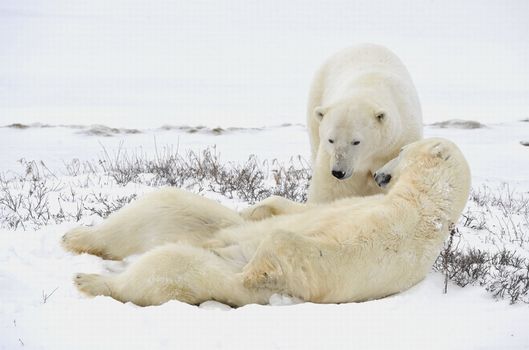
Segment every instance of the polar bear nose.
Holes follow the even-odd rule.
[[[338,179],[341,179],[345,177],[345,172],[341,171],[338,171],[332,170],[332,175]]]

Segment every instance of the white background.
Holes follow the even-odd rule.
[[[472,119],[484,122],[514,121],[529,117],[529,1],[430,0],[426,1],[255,1],[251,0],[229,1],[139,1],[1,0],[0,5],[0,123],[102,124],[125,127],[157,127],[163,124],[223,126],[260,126],[287,123],[304,123],[306,96],[313,73],[326,57],[341,48],[360,42],[373,42],[385,45],[398,54],[412,74],[421,98],[426,122],[455,118]]]

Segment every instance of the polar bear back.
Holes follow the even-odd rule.
[[[323,83],[325,87],[321,102],[324,105],[333,103],[350,93],[350,90],[355,88],[354,84],[355,80],[365,74],[375,72],[396,75],[411,81],[408,71],[397,56],[384,47],[370,44],[364,44],[345,49],[335,54],[325,62],[322,68],[325,77]]]

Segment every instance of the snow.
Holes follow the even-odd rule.
[[[47,168],[81,197],[102,189],[113,195],[141,194],[153,188],[132,184],[122,187],[103,177],[94,185],[82,174],[74,178],[65,175],[65,163],[73,160],[98,162],[106,150],[111,158],[120,151],[148,158],[166,150],[185,152],[214,146],[223,161],[242,162],[254,153],[261,161],[309,159],[309,144],[305,127],[305,105],[310,81],[317,67],[335,51],[359,42],[377,42],[393,50],[407,66],[419,91],[426,125],[425,136],[442,136],[458,143],[470,164],[474,189],[508,187],[513,195],[529,197],[529,146],[529,122],[520,121],[529,118],[529,26],[527,1],[494,2],[452,0],[420,2],[401,0],[260,1],[254,0],[215,1],[65,0],[2,0],[0,10],[0,125],[42,123],[25,128],[0,127],[0,174],[7,177],[22,170],[19,159],[43,161]],[[76,272],[120,271],[133,257],[124,262],[111,262],[89,255],[74,256],[58,246],[61,235],[77,223],[69,222],[26,230],[0,229],[0,349],[165,349],[169,348],[288,349],[352,348],[363,349],[529,349],[529,308],[527,304],[510,305],[506,300],[496,301],[481,287],[449,285],[448,294],[442,294],[443,276],[434,272],[412,289],[385,299],[354,304],[324,305],[305,303],[285,295],[273,295],[268,306],[249,305],[236,310],[211,300],[198,307],[173,301],[157,307],[142,308],[105,297],[85,298],[72,286],[71,277]],[[529,246],[467,227],[461,229],[465,239],[458,244],[492,251],[503,246],[529,258]],[[510,222],[502,222],[499,208],[480,208],[471,201],[466,209],[482,213],[488,225],[528,227],[528,218],[516,214]],[[204,194],[238,210],[247,204],[211,193]],[[220,133],[208,128],[196,130],[162,125],[224,127]],[[84,225],[101,220],[95,215],[80,219]],[[443,129],[430,123],[455,119],[464,120],[442,124]],[[226,129],[231,126],[254,128]]]
[[[64,162],[76,158],[82,161],[93,160],[102,155],[104,148],[112,155],[119,149],[132,153],[141,153],[151,157],[165,147],[170,147],[173,151],[198,150],[215,146],[224,161],[244,161],[253,153],[261,159],[277,159],[284,162],[300,154],[306,160],[310,159],[306,128],[302,125],[268,127],[260,129],[245,129],[230,131],[217,135],[207,132],[190,133],[176,129],[147,129],[135,134],[118,134],[112,137],[104,137],[92,136],[80,137],[88,127],[32,127],[25,129],[0,128],[0,148],[5,151],[0,154],[0,171],[4,172],[17,168],[17,160],[24,158],[28,160],[44,160],[47,166],[54,170],[64,170]],[[497,183],[508,182],[529,190],[529,156],[528,149],[519,144],[529,136],[529,123],[525,122],[504,123],[489,124],[484,128],[476,129],[438,128],[434,126],[426,126],[424,131],[425,137],[444,137],[456,142],[468,158],[472,172],[475,188],[480,182],[491,181]]]
[[[103,271],[101,260],[88,255],[74,256],[64,252],[57,246],[60,236],[71,224],[44,228],[37,232],[2,232],[2,247],[9,247],[7,254],[2,252],[0,325],[1,333],[0,349],[20,348],[20,339],[28,349],[108,349],[125,348],[129,349],[204,348],[253,348],[306,349],[350,347],[365,349],[384,349],[389,347],[397,349],[424,348],[438,349],[525,348],[529,345],[529,337],[526,326],[529,319],[528,305],[509,305],[505,302],[495,302],[478,287],[461,288],[449,286],[448,294],[442,295],[442,275],[432,273],[425,281],[408,291],[385,299],[356,304],[322,305],[308,303],[285,306],[264,306],[250,305],[235,310],[214,302],[208,302],[200,308],[173,301],[162,306],[141,308],[130,304],[122,304],[108,297],[85,298],[76,291],[68,278],[76,271]],[[292,303],[279,296],[274,296],[274,305]],[[55,293],[43,304],[42,291],[48,293],[56,289]]]
[[[107,297],[85,298],[74,287],[70,279],[75,272],[91,272],[98,273],[122,270],[127,263],[106,261],[86,254],[77,256],[64,251],[59,244],[60,236],[78,223],[65,222],[32,230],[0,230],[0,349],[114,349],[221,348],[232,349],[245,348],[312,349],[322,348],[397,349],[427,348],[432,349],[525,349],[529,347],[529,305],[521,303],[510,306],[507,300],[496,301],[480,286],[458,287],[450,283],[447,294],[442,293],[444,282],[441,273],[431,272],[425,280],[406,292],[383,299],[361,303],[326,305],[303,303],[286,295],[273,295],[268,306],[250,305],[235,309],[210,300],[198,307],[172,301],[161,306],[141,308],[129,303],[123,304]],[[79,128],[60,127],[0,128],[0,173],[19,171],[18,158],[41,160],[65,183],[75,180],[61,174],[63,163],[71,159],[94,160],[101,154],[103,145],[111,154],[119,147],[130,152],[141,150],[147,155],[153,155],[157,147],[172,146],[183,152],[190,149],[199,150],[214,144],[224,160],[239,162],[245,160],[249,154],[257,154],[261,160],[277,158],[283,162],[299,154],[308,159],[309,148],[305,127],[298,125],[249,130],[236,130],[217,135],[206,132],[191,134],[181,130],[148,129],[136,134],[119,134],[109,137],[81,133]],[[484,184],[491,186],[507,183],[516,194],[529,194],[529,152],[518,142],[529,133],[529,122],[489,124],[482,129],[425,128],[425,136],[442,136],[456,141],[469,160],[473,174],[474,187]],[[124,187],[109,187],[110,192],[124,194],[146,192],[152,188],[130,184]],[[246,204],[220,197],[222,204],[241,209]],[[466,244],[483,247],[482,238],[470,235]],[[82,223],[92,223],[95,217],[84,217]],[[94,191],[98,187],[88,187],[77,191]]]

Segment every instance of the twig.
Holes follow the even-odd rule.
[[[450,254],[452,247],[453,242],[453,238],[457,230],[454,223],[451,223],[449,228],[450,232],[450,236],[448,242],[448,244],[445,250],[445,255]],[[443,267],[445,274],[444,285],[443,294],[447,294],[448,282],[449,279],[448,262],[447,256],[445,256],[443,263]]]
[[[58,290],[59,287],[56,287],[51,293],[47,294],[43,291],[42,292],[43,304],[45,304],[50,297],[54,294],[56,290]]]

